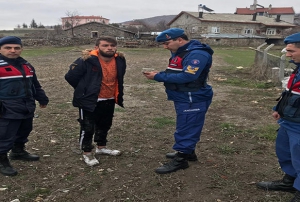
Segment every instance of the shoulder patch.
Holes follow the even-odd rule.
[[[76,63],[72,63],[71,66],[71,70],[74,70],[75,66],[77,66],[77,64]]]
[[[197,70],[198,72],[199,67],[189,66],[191,65],[187,66],[187,69],[185,71],[186,73],[195,74],[196,74]]]
[[[191,64],[193,65],[197,65],[200,64],[200,61],[196,59],[192,59],[194,60],[191,60]]]

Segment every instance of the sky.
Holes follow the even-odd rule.
[[[254,0],[184,0],[186,1],[178,0],[47,0],[20,0],[16,1],[0,0],[0,5],[1,9],[0,16],[0,30],[12,30],[23,23],[30,25],[33,18],[37,24],[41,24],[45,26],[50,25],[56,25],[61,24],[61,17],[67,17],[66,12],[75,12],[81,15],[88,16],[92,15],[97,16],[101,16],[105,18],[110,19],[110,23],[115,23],[164,15],[176,15],[183,11],[197,12],[199,3],[207,7],[212,9],[214,13],[234,13],[237,8],[242,8],[249,7],[253,4]],[[271,3],[273,7],[293,7],[296,13],[300,13],[300,5],[299,0],[291,0],[287,1],[279,0],[257,0],[257,3],[267,8]]]

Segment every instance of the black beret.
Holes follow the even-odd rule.
[[[4,45],[5,44],[17,44],[22,45],[21,39],[15,36],[5,36],[7,37],[0,38],[0,46]]]

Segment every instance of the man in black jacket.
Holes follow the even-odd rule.
[[[32,129],[34,112],[36,107],[35,100],[39,102],[41,108],[45,108],[49,101],[36,76],[34,67],[21,57],[20,57],[22,50],[22,43],[20,38],[13,36],[8,36],[0,39],[0,87],[1,85],[0,94],[0,173],[7,176],[12,176],[17,175],[17,171],[12,167],[7,156],[8,152],[11,150],[9,156],[11,160],[35,161],[39,160],[39,156],[28,153],[25,149],[25,143],[28,142],[28,137]]]
[[[89,166],[93,166],[99,164],[92,151],[94,147],[92,143],[93,137],[97,145],[96,150],[96,154],[103,154],[116,156],[122,153],[118,150],[106,149],[107,137],[108,132],[111,127],[114,113],[115,103],[122,107],[123,107],[123,82],[126,69],[126,61],[124,57],[116,53],[117,49],[117,41],[111,37],[104,36],[97,39],[95,50],[91,51],[85,51],[83,57],[79,58],[70,65],[70,68],[65,77],[68,83],[74,88],[73,105],[74,106],[79,108],[80,138],[79,137],[80,148],[83,152],[83,161]]]

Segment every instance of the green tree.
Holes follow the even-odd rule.
[[[45,26],[41,23],[40,22],[37,28],[45,28]]]
[[[24,23],[22,25],[23,28],[28,28],[28,25]]]
[[[30,26],[32,28],[37,28],[38,26],[34,19],[32,19]]]
[[[111,23],[113,24],[109,24],[115,27],[120,27],[118,23]]]

